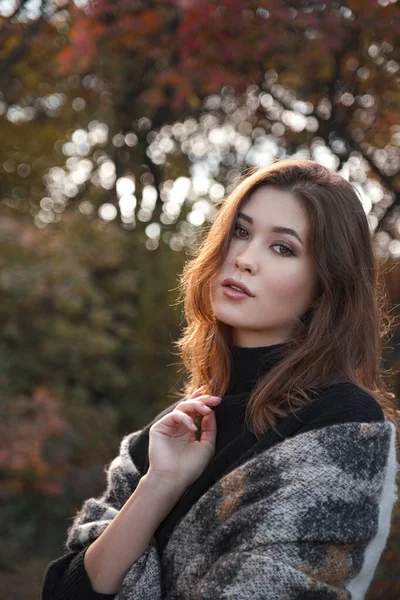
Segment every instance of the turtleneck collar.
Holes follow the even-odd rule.
[[[233,364],[230,382],[226,394],[241,394],[249,392],[253,389],[258,380],[271,368],[279,361],[282,355],[281,351],[288,345],[288,341],[284,343],[276,344],[266,346],[252,347],[231,346],[232,364]]]

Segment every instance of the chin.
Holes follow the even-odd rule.
[[[239,314],[233,315],[232,312],[233,311],[220,309],[216,308],[214,311],[214,315],[218,321],[226,325],[231,326],[235,328],[240,328],[248,326],[248,323],[245,323],[243,318],[241,318]]]

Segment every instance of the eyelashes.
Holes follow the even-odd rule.
[[[272,246],[279,246],[284,248],[290,253],[288,254],[282,254],[280,251],[276,253],[282,256],[295,256],[295,254],[293,250],[287,245],[282,243],[277,243]],[[242,230],[246,232],[248,235],[248,232],[246,228],[238,224],[234,224],[234,230],[233,230],[235,237],[237,237],[240,239],[245,239],[238,235],[238,230]]]

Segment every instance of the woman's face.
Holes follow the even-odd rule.
[[[255,190],[240,210],[243,217],[239,216],[235,224],[231,245],[225,261],[212,286],[212,305],[216,318],[232,327],[234,345],[248,347],[265,346],[284,342],[290,340],[290,332],[296,318],[300,316],[312,305],[315,282],[315,270],[307,249],[308,227],[308,217],[300,203],[291,192],[283,191],[270,186],[263,186]],[[229,276],[246,285],[253,296],[242,295],[238,300],[228,296],[229,288],[223,287],[222,282]],[[295,231],[300,239],[288,233],[271,231],[276,226],[289,228]]]

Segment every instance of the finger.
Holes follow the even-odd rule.
[[[205,386],[203,385],[195,390],[189,397],[192,398],[197,397],[203,393]]]
[[[178,425],[183,425],[188,431],[193,432],[197,431],[192,426],[194,423],[193,419],[188,415],[181,411],[175,410],[166,415],[161,419],[154,424],[153,425],[150,431],[156,430],[161,431],[165,426],[167,435],[171,435],[173,430],[177,428]]]
[[[176,423],[185,425],[188,430],[191,431],[197,431],[197,427],[193,420],[190,416],[183,412],[175,410],[175,411],[171,412],[170,414],[173,420]]]
[[[195,399],[190,399],[184,400],[178,404],[177,404],[176,408],[180,409],[183,407],[187,408],[188,407],[192,407],[199,403],[203,405],[210,405],[214,408],[221,401],[221,397],[208,395],[204,395],[199,397]]]
[[[177,405],[174,410],[179,410],[186,413],[192,413],[196,412],[202,414],[209,414],[212,408],[208,406],[204,403],[200,401],[196,400],[192,400],[190,401],[185,401]]]
[[[221,401],[221,397],[207,394],[199,397],[196,399],[198,400],[208,404],[212,404],[214,406],[220,402]]]
[[[215,413],[213,411],[208,415],[204,416],[201,423],[201,435],[199,441],[200,443],[209,445],[214,446],[216,437],[217,429]]]

